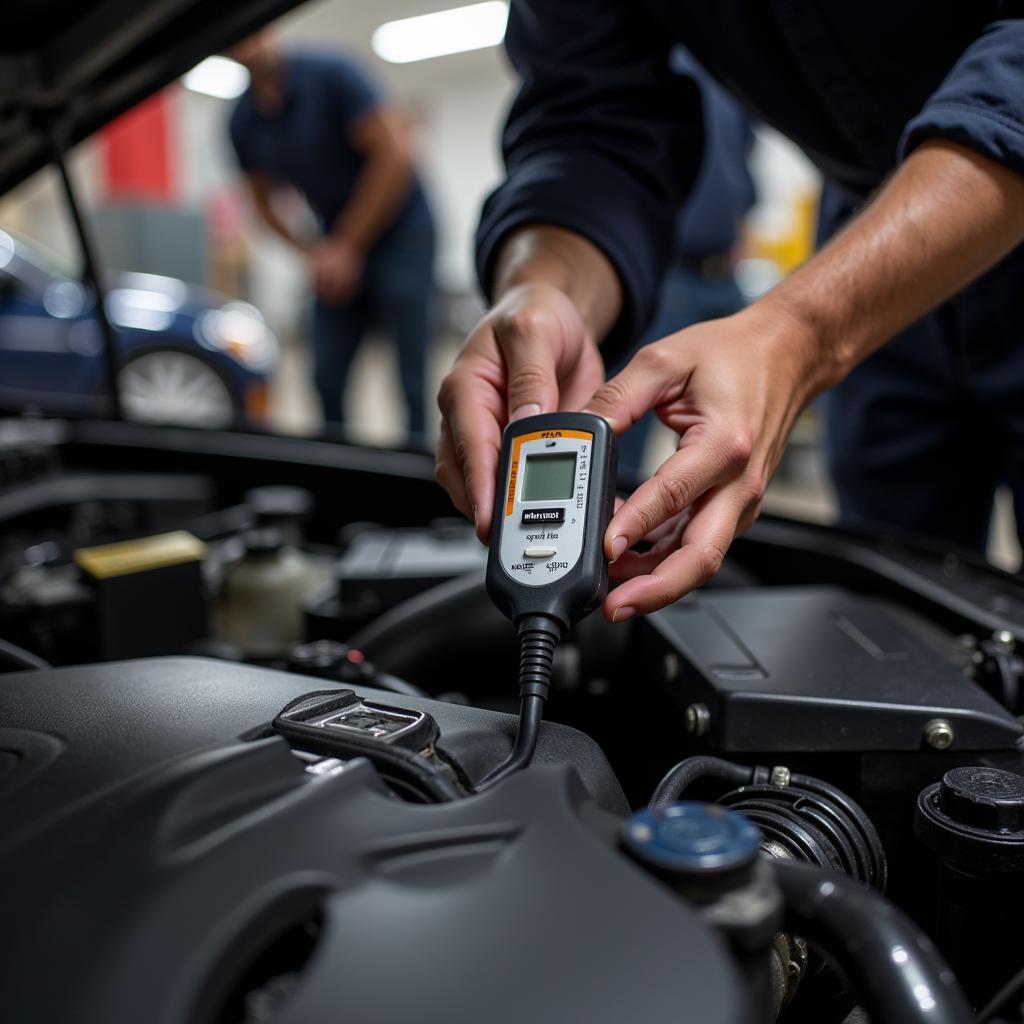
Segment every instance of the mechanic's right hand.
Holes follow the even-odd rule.
[[[435,475],[458,509],[475,522],[478,537],[486,543],[490,532],[502,430],[511,420],[558,410],[579,410],[604,380],[603,362],[576,306],[562,291],[546,284],[529,283],[510,287],[470,334],[440,390],[438,402],[443,418]]]

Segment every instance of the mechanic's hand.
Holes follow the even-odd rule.
[[[607,619],[620,622],[667,605],[715,576],[734,537],[754,523],[768,482],[779,461],[793,423],[811,391],[808,341],[777,319],[768,319],[753,306],[734,316],[693,326],[643,348],[624,370],[597,391],[585,408],[608,419],[619,434],[653,408],[664,423],[681,435],[678,450],[616,510],[604,537],[613,577],[626,580],[609,594],[603,607]],[[643,538],[652,546],[642,553],[628,550]]]
[[[437,456],[436,476],[458,509],[475,521],[478,537],[486,543],[490,531],[502,431],[508,421],[560,409],[578,410],[603,380],[603,365],[594,340],[590,338],[575,304],[561,291],[546,284],[530,283],[510,288],[471,333],[439,392],[438,403],[444,418]]]
[[[364,254],[355,246],[341,239],[327,237],[321,240],[309,250],[310,267],[316,292],[323,302],[334,305],[347,302],[353,298],[361,286],[364,267]]]

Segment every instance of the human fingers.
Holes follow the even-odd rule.
[[[556,316],[539,304],[510,310],[494,322],[494,334],[505,363],[507,416],[509,422],[528,416],[557,410],[559,405],[558,369],[557,364],[561,340],[561,327]]]
[[[721,485],[742,472],[750,458],[751,442],[738,431],[702,424],[686,432],[677,451],[659,467],[653,476],[638,487],[613,517],[605,533],[605,551],[610,560],[615,560],[640,540],[688,508],[711,488]]]
[[[473,519],[471,502],[467,493],[460,464],[455,452],[454,444],[449,426],[443,422],[435,459],[435,478],[448,494],[456,508],[469,519]]]
[[[475,523],[478,535],[485,543],[489,536],[503,423],[505,417],[503,383],[503,374],[495,352],[492,359],[478,349],[486,347],[486,339],[471,337],[468,347],[476,341],[478,348],[461,357],[443,383],[437,399],[449,437],[449,448],[445,448],[445,474],[443,484],[457,506],[461,500],[468,506],[464,511]],[[447,467],[457,471],[462,482],[457,486]]]
[[[738,481],[717,491],[703,502],[682,534],[681,546],[669,554],[651,572],[626,581],[612,591],[605,600],[604,612],[609,621],[621,622],[662,608],[711,579],[719,570],[729,547],[752,503],[742,482]]]

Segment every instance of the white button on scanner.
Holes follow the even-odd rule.
[[[556,554],[557,549],[553,546],[549,547],[535,546],[525,548],[523,557],[537,559],[544,559],[552,557]]]

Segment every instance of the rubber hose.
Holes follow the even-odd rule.
[[[697,780],[703,778],[713,778],[735,785],[748,785],[754,780],[756,769],[709,756],[696,756],[687,759],[674,766],[662,779],[648,805],[652,808],[667,806],[678,801],[683,793]]]
[[[12,670],[34,670],[52,668],[51,664],[44,659],[29,651],[11,642],[0,639],[0,664],[10,665]]]
[[[897,908],[866,887],[842,875],[793,861],[772,861],[784,899],[786,929],[805,938],[841,970],[874,1024],[972,1024],[974,1017],[954,975],[928,937]]]

